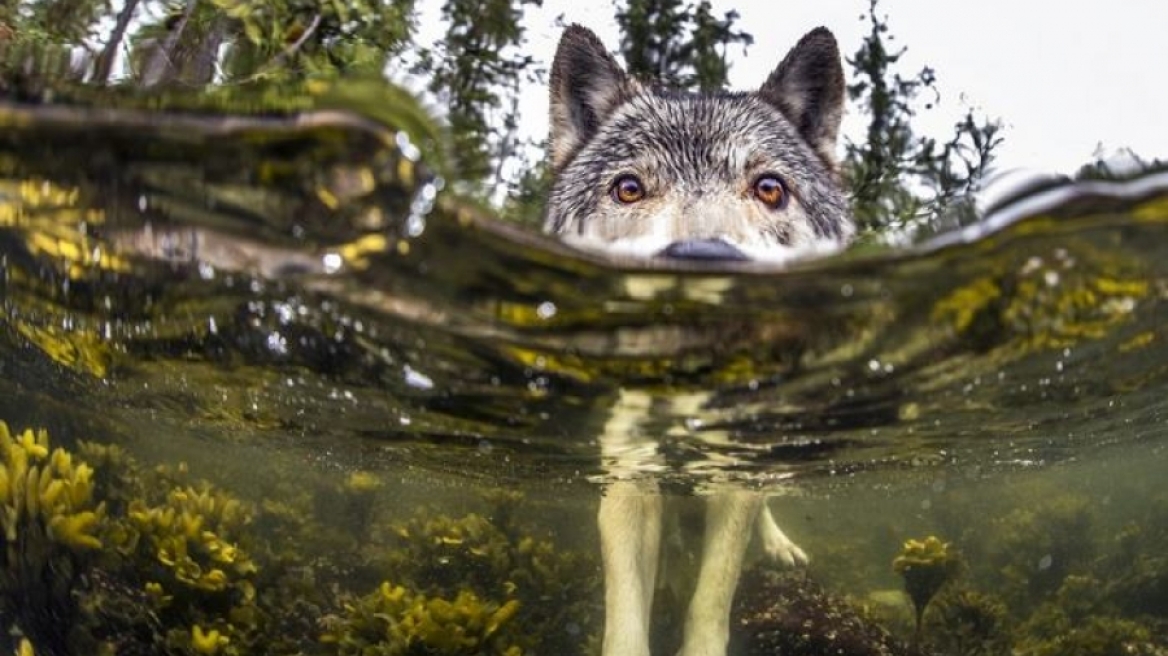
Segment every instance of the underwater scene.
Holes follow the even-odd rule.
[[[579,253],[462,198],[429,161],[437,137],[409,97],[355,84],[314,86],[276,111],[262,98],[159,98],[89,92],[45,102],[0,102],[0,649],[10,654],[598,655],[604,615],[596,505],[612,477],[653,480],[672,506],[653,611],[653,653],[675,653],[700,554],[703,496],[728,488],[761,491],[780,526],[809,556],[807,565],[790,569],[751,552],[732,610],[731,655],[1165,655],[1168,641],[1168,174],[1154,172],[1123,181],[1037,182],[1007,196],[971,226],[898,247],[868,244],[836,256],[788,265],[651,263]],[[599,438],[614,427],[653,440],[654,450],[621,453],[619,473],[602,457]]]

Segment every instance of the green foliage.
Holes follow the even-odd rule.
[[[726,85],[728,71],[727,50],[734,45],[750,46],[754,39],[749,33],[736,29],[735,24],[739,17],[737,11],[728,11],[721,17],[714,15],[709,0],[701,0],[696,3],[679,0],[627,0],[623,7],[618,7],[616,19],[621,32],[620,50],[630,74],[675,88],[709,90],[720,89]]]
[[[545,158],[537,161],[525,161],[518,178],[510,183],[501,211],[502,216],[508,220],[537,229],[542,226],[544,205],[551,186],[552,176],[551,168]],[[540,150],[547,150],[545,141]]]
[[[442,17],[447,26],[445,37],[441,42],[421,51],[416,70],[429,78],[428,87],[445,109],[460,179],[469,185],[468,191],[481,194],[502,183],[502,166],[516,154],[519,145],[516,136],[519,118],[516,107],[520,85],[528,80],[536,61],[520,51],[524,41],[524,30],[521,21],[526,6],[539,6],[543,0],[491,0],[484,2],[469,0],[447,0],[442,7]]]
[[[847,95],[867,116],[866,138],[861,142],[848,142],[842,171],[852,194],[853,209],[860,229],[871,232],[892,229],[939,229],[969,222],[973,218],[970,204],[962,202],[983,178],[1001,141],[999,123],[975,116],[972,110],[967,111],[947,140],[918,135],[912,124],[921,96],[933,98],[924,104],[927,110],[939,99],[934,71],[928,67],[907,78],[894,70],[905,49],[891,50],[887,18],[878,13],[878,0],[871,0],[866,18],[870,25],[869,33],[849,62],[853,72]]]
[[[232,19],[235,36],[223,66],[230,79],[237,80],[260,76],[281,79],[307,77],[380,76],[389,62],[409,45],[414,25],[414,0],[364,0],[340,2],[317,0],[312,2],[255,0],[212,0],[215,7],[224,15]]]
[[[414,26],[414,0],[361,0],[352,3],[329,0],[225,0],[170,2],[159,0],[126,0],[115,14],[113,5],[93,0],[24,0],[0,12],[0,51],[3,55],[6,83],[19,82],[31,63],[34,76],[49,79],[87,80],[101,85],[117,79],[139,87],[167,87],[200,88],[215,82],[231,84],[263,77],[280,81],[324,77],[382,76],[388,64],[410,44]],[[129,51],[124,67],[114,65],[124,49]]]

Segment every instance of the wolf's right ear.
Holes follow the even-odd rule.
[[[558,46],[553,63],[550,78],[550,151],[553,169],[559,169],[566,163],[576,149],[594,135],[605,118],[623,99],[630,89],[630,80],[593,32],[579,25],[571,25],[565,29]]]
[[[803,138],[828,163],[834,165],[835,159],[834,153],[844,105],[845,82],[840,53],[835,38],[829,30],[819,27],[806,34],[791,50],[762,86],[759,93],[762,98],[778,109],[792,122]]]

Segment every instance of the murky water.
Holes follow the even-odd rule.
[[[1168,654],[1168,490],[1163,481],[1168,380],[1168,177],[1054,188],[1012,202],[980,227],[900,250],[869,250],[781,269],[746,263],[719,269],[600,260],[507,225],[452,197],[417,159],[426,136],[405,115],[362,114],[323,102],[295,116],[2,105],[0,114],[0,419],[7,424],[0,647],[46,653],[597,654],[602,613],[594,510],[604,482],[616,474],[659,481],[685,511],[669,536],[654,640],[663,653],[674,648],[696,544],[692,495],[729,485],[766,490],[781,524],[812,557],[805,573],[754,563],[734,613],[736,654]],[[892,565],[898,555],[944,581],[915,628],[910,592],[924,583]],[[615,429],[636,440],[603,458],[601,440]],[[25,427],[47,428],[49,444],[20,436]]]

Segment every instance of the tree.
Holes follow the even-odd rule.
[[[10,85],[31,71],[45,81],[64,79],[102,85],[113,83],[149,87],[181,86],[197,90],[212,82],[237,83],[263,78],[277,80],[364,75],[382,75],[390,61],[410,45],[414,26],[414,0],[359,0],[342,2],[316,0],[124,0],[119,8],[102,0],[26,0],[5,4],[0,10],[0,45],[3,49],[4,81]],[[122,52],[129,52],[123,66],[116,65]]]
[[[524,29],[521,22],[526,6],[540,6],[542,0],[446,0],[441,14],[448,27],[443,41],[421,51],[416,71],[429,78],[428,89],[437,96],[446,110],[459,176],[473,194],[482,196],[503,183],[503,166],[515,155],[519,145],[517,140],[518,118],[514,101],[518,98],[520,84],[534,71],[535,59],[519,50],[524,42]]]
[[[443,108],[462,191],[484,200],[503,188],[511,190],[502,212],[514,220],[537,222],[550,175],[544,162],[515,166],[528,150],[518,135],[517,99],[524,84],[543,84],[541,65],[525,52],[524,12],[543,0],[444,0],[441,16],[447,28],[440,42],[423,46],[414,42],[415,0],[120,0],[15,0],[0,4],[0,90],[18,97],[59,81],[197,90],[260,80],[280,82],[319,78],[380,77],[407,53]],[[980,183],[1001,140],[999,124],[967,111],[948,137],[921,136],[913,127],[919,108],[929,109],[939,97],[934,72],[928,68],[908,77],[895,71],[904,49],[892,50],[887,18],[879,14],[878,0],[870,0],[864,19],[871,29],[852,58],[853,79],[848,96],[869,118],[864,139],[847,142],[843,171],[860,227],[868,232],[923,227],[937,229],[968,217],[962,199]],[[731,47],[751,45],[752,35],[738,28],[737,12],[714,13],[710,0],[618,0],[614,10],[620,33],[619,52],[631,74],[683,90],[710,90],[726,85]]]
[[[851,193],[854,213],[861,230],[876,231],[891,229],[941,229],[951,222],[962,223],[968,220],[970,206],[959,202],[977,188],[992,161],[994,152],[1001,142],[999,122],[979,118],[969,109],[946,141],[916,134],[912,124],[921,97],[932,98],[923,105],[929,110],[939,98],[934,70],[927,67],[907,79],[893,69],[906,49],[890,50],[887,43],[892,40],[886,18],[878,14],[878,0],[870,0],[868,13],[861,18],[870,22],[870,31],[848,63],[853,68],[853,83],[848,86],[849,99],[869,116],[864,142],[847,141],[843,173]]]
[[[727,51],[732,45],[741,44],[744,48],[754,42],[749,33],[735,29],[734,25],[739,16],[736,11],[729,11],[720,18],[714,15],[709,0],[686,4],[681,0],[626,0],[625,6],[617,10],[616,17],[621,33],[620,49],[630,74],[664,84],[673,88],[691,90],[712,90],[725,86],[729,69]]]

